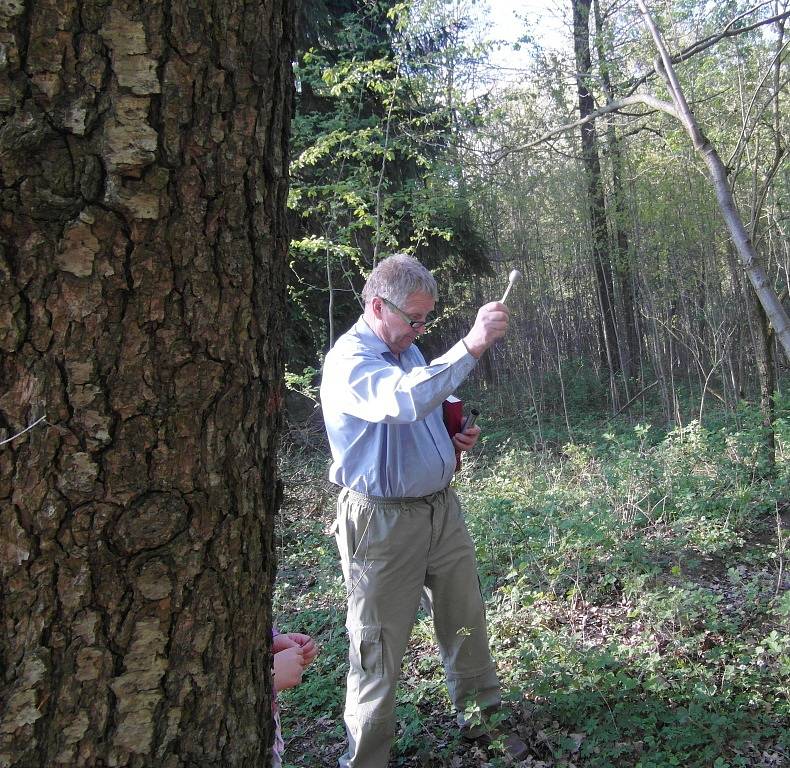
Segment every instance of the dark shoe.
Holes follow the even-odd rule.
[[[505,753],[509,755],[513,760],[518,761],[524,760],[529,754],[529,750],[525,742],[523,742],[517,734],[511,732],[505,736],[503,745]]]
[[[520,761],[525,759],[529,754],[529,749],[526,744],[516,733],[505,728],[495,728],[492,732],[487,732],[476,735],[464,734],[464,738],[468,741],[473,742],[484,747],[489,747],[495,742],[499,742],[505,754],[509,755],[514,761]]]

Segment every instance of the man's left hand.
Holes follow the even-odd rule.
[[[471,450],[476,444],[480,435],[481,431],[480,427],[476,425],[455,434],[452,439],[454,445],[456,449],[463,452]]]

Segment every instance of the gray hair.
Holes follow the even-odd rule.
[[[405,303],[409,296],[417,291],[430,295],[435,301],[438,297],[438,293],[436,281],[431,272],[414,257],[401,253],[397,253],[381,261],[373,270],[368,278],[362,291],[362,296],[367,305],[374,298],[378,296],[386,299],[399,306]]]

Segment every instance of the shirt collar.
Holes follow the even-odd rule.
[[[354,325],[354,330],[359,339],[367,346],[377,352],[383,354],[388,352],[390,356],[394,356],[386,343],[379,338],[365,321],[364,316],[360,316],[359,321]]]
[[[416,352],[419,348],[414,342],[403,352],[399,355],[394,354],[386,343],[379,338],[367,323],[363,316],[361,316],[353,329],[360,341],[375,352],[379,353],[389,362],[402,367],[408,361],[414,361]]]

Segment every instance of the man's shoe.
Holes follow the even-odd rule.
[[[517,734],[511,732],[504,738],[504,747],[505,753],[509,755],[513,760],[518,761],[524,760],[529,754],[529,750],[526,744],[521,740]]]
[[[499,727],[490,732],[479,732],[469,731],[462,733],[466,740],[475,742],[481,746],[487,747],[491,746],[494,742],[500,742],[505,754],[509,755],[514,761],[520,761],[525,759],[529,754],[529,749],[526,744],[516,733],[504,728]]]

